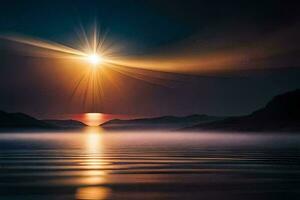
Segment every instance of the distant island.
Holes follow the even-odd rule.
[[[99,125],[106,130],[115,130],[119,131],[124,130],[171,130],[194,131],[250,131],[254,131],[258,132],[262,131],[291,132],[300,131],[300,88],[274,97],[264,108],[259,109],[248,115],[235,117],[211,116],[203,114],[201,115],[192,115],[180,117],[174,116],[167,116],[152,118],[146,118],[126,120],[114,119]],[[87,126],[83,123],[75,120],[40,120],[22,113],[8,113],[0,110],[0,130],[8,131],[11,130],[26,130],[30,129],[45,130],[54,130],[79,129]]]

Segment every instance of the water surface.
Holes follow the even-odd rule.
[[[276,134],[235,133],[231,134],[213,133],[154,132],[102,132],[94,128],[90,128],[81,132],[65,133],[0,133],[0,199],[45,200],[88,199],[92,200],[111,199],[249,199],[295,199],[300,197],[300,135],[284,133]]]

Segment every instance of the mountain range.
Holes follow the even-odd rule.
[[[259,109],[248,115],[234,117],[230,117],[202,115],[192,115],[180,117],[174,116],[167,116],[152,118],[146,118],[126,120],[114,119],[99,125],[106,130],[173,130],[196,131],[268,131],[296,131],[300,132],[300,88],[274,97],[271,101],[267,103],[265,107]],[[84,123],[73,120],[40,120],[22,113],[8,113],[0,110],[0,130],[12,130],[41,129],[54,130],[79,129],[86,126]]]
[[[130,130],[134,129],[153,130],[175,130],[181,128],[195,125],[205,123],[211,122],[219,120],[224,119],[224,117],[209,116],[204,114],[202,115],[192,115],[180,117],[174,116],[167,116],[152,118],[133,119],[131,120],[123,120],[117,119],[111,120],[102,124],[101,123],[101,127],[107,130]]]
[[[102,127],[109,130],[112,129],[124,130],[133,129],[177,129],[187,131],[199,131],[203,130],[208,131],[281,131],[300,131],[300,88],[274,97],[265,107],[259,109],[248,115],[233,117],[220,117],[204,115],[194,115],[183,117],[174,117],[170,116],[155,118],[151,118],[128,120],[112,120],[102,124]]]
[[[196,131],[201,130],[211,130],[234,131],[300,131],[300,88],[274,97],[265,107],[259,109],[248,115],[237,117],[229,117],[222,120],[204,124],[200,124],[186,128],[184,130],[192,130]]]
[[[67,129],[84,128],[85,124],[81,122],[73,120],[39,120],[26,114],[22,113],[9,113],[2,111],[0,111],[0,130],[26,130],[28,129],[33,130],[31,129],[40,130],[50,130]]]

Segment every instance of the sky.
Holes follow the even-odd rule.
[[[125,1],[78,1],[42,1],[2,0],[0,5],[0,110],[12,112],[24,112],[42,118],[47,118],[59,114],[95,112],[141,116],[205,114],[218,115],[243,115],[263,106],[275,95],[300,87],[299,48],[299,15],[295,1],[264,0],[258,1],[192,1],[188,0],[180,1]],[[95,77],[101,79],[101,87],[93,89],[96,94],[92,97],[85,93],[88,87],[86,82],[78,84],[89,65],[60,57],[52,51],[19,42],[16,38],[25,38],[53,44],[59,44],[80,50],[82,41],[82,29],[87,33],[96,26],[100,36],[105,39],[105,47],[113,63],[106,63]],[[89,96],[86,100],[83,96]]]

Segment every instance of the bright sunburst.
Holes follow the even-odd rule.
[[[135,70],[139,67],[131,67],[130,62],[126,62],[126,56],[122,55],[120,51],[124,50],[123,46],[106,40],[106,35],[99,32],[96,25],[89,31],[87,31],[81,26],[77,31],[78,37],[76,41],[70,45],[49,41],[27,37],[8,35],[4,36],[0,35],[0,39],[6,39],[21,44],[19,48],[24,48],[25,52],[31,56],[47,58],[62,59],[80,64],[85,67],[79,72],[83,72],[75,83],[74,87],[70,93],[70,105],[75,104],[75,103],[85,110],[85,112],[93,112],[103,110],[104,104],[104,80],[110,81],[113,86],[120,92],[120,87],[123,87],[118,82],[116,74],[129,77],[138,80],[145,81],[151,84],[160,85],[164,85],[161,80],[161,78],[158,79],[150,77],[144,72],[142,73]],[[121,61],[125,58],[125,61]]]
[[[103,63],[103,59],[102,56],[101,56],[97,54],[92,54],[87,57],[88,62],[89,62],[93,65],[95,65],[93,66],[99,65]]]

